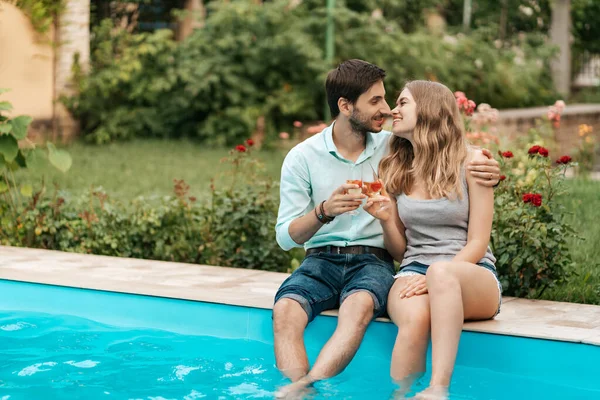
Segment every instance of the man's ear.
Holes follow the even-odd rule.
[[[340,111],[340,113],[344,115],[349,117],[352,113],[352,105],[346,98],[340,97],[338,100],[338,107]]]

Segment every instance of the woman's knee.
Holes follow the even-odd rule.
[[[429,291],[441,289],[449,289],[453,287],[460,287],[460,283],[458,278],[455,274],[452,267],[452,263],[448,262],[435,262],[428,267],[426,274],[426,282]]]
[[[430,329],[430,315],[429,296],[426,294],[401,299],[397,296],[389,300],[388,307],[388,313],[393,321],[398,327],[401,332],[416,332],[417,335],[426,335]]]
[[[412,333],[421,336],[428,337],[428,333],[430,329],[431,320],[429,307],[410,307],[410,306],[396,314],[395,322],[398,326],[400,333]]]

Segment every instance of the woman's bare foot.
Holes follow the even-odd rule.
[[[449,395],[449,391],[447,386],[431,386],[414,396],[415,399],[424,400],[447,400]]]
[[[394,380],[394,382],[398,387],[392,394],[391,399],[396,400],[402,400],[408,398],[408,394],[410,393],[413,383],[424,373],[420,372],[418,373],[414,373],[409,375],[402,379],[398,380]]]
[[[301,400],[306,398],[311,392],[310,386],[315,382],[306,376],[297,381],[285,386],[281,388],[275,392],[275,399],[296,400]]]

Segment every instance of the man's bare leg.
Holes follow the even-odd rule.
[[[309,364],[305,348],[303,335],[308,322],[308,316],[300,304],[292,299],[286,298],[282,298],[274,305],[273,312],[273,320],[274,344],[277,366],[283,374],[294,382],[305,376],[309,369]]]
[[[338,322],[335,332],[322,349],[311,371],[299,380],[285,387],[278,393],[278,397],[283,398],[302,390],[316,381],[332,377],[343,371],[355,355],[365,334],[366,329],[373,317],[374,303],[370,293],[360,291],[348,296],[342,304],[339,311]]]

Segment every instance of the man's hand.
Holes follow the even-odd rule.
[[[348,190],[356,189],[361,190],[360,186],[353,184],[343,184],[335,190],[327,201],[323,205],[325,214],[331,217],[335,217],[344,213],[355,210],[362,204],[362,200],[367,197],[362,192],[359,194],[349,194]]]
[[[488,149],[482,149],[482,153],[489,159],[482,161],[472,161],[469,163],[467,168],[472,176],[477,177],[476,182],[481,185],[485,186],[492,187],[498,184],[500,180],[500,169],[499,164],[493,157],[491,153]]]

